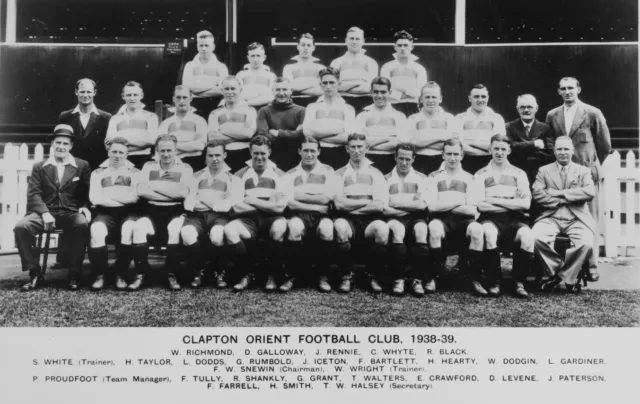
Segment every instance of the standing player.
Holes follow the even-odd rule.
[[[309,33],[305,33],[300,36],[297,47],[299,54],[291,59],[296,61],[296,63],[285,65],[283,71],[282,76],[291,81],[293,93],[292,97],[295,104],[305,107],[322,95],[322,90],[320,84],[319,72],[326,67],[318,63],[319,59],[312,56],[315,46],[315,41],[313,36]]]
[[[353,27],[348,30],[345,42],[347,46],[347,52],[342,56],[332,61],[330,66],[334,68],[339,72],[341,79],[339,90],[341,95],[346,97],[345,99],[349,105],[353,106],[356,113],[361,112],[365,106],[370,103],[369,93],[371,86],[371,80],[378,75],[378,65],[376,61],[363,53],[367,52],[363,49],[364,41],[364,31],[357,27]]]
[[[198,114],[205,119],[209,116],[209,113],[217,107],[222,97],[222,93],[220,87],[220,81],[229,75],[228,69],[225,64],[219,62],[217,58],[213,52],[215,48],[214,37],[212,33],[208,31],[202,31],[197,34],[197,41],[198,53],[193,60],[186,63],[183,71],[182,84],[189,88],[194,98],[192,104]]]
[[[381,69],[380,76],[390,78],[393,90],[389,96],[394,107],[408,117],[418,112],[419,108],[418,106],[420,94],[420,90],[427,82],[427,74],[425,68],[415,61],[419,58],[412,54],[414,37],[406,31],[402,30],[394,34],[394,48],[396,52],[393,56],[395,60],[385,63]]]
[[[489,100],[489,92],[487,87],[482,84],[476,84],[470,90],[468,99],[471,105],[465,112],[461,113],[456,116],[461,126],[460,136],[464,143],[465,151],[464,149],[465,157],[463,165],[464,170],[470,173],[475,173],[481,168],[486,166],[491,159],[490,148],[490,140],[493,135],[497,134],[506,135],[506,129],[505,122],[501,115],[497,114],[488,106]]]
[[[190,111],[191,95],[187,87],[180,85],[174,88],[173,102],[175,107],[175,114],[162,122],[158,131],[159,135],[171,134],[175,136],[178,140],[177,148],[178,152],[177,156],[185,163],[190,165],[194,170],[198,170],[202,168],[203,162],[202,153],[206,143],[207,123],[205,119],[198,115]]]
[[[390,230],[383,219],[382,212],[388,201],[389,197],[386,181],[380,171],[372,167],[366,158],[367,148],[367,140],[364,134],[353,133],[348,136],[347,149],[350,159],[347,165],[335,172],[340,182],[334,199],[334,203],[339,216],[334,222],[335,232],[338,250],[337,254],[338,264],[342,282],[337,291],[344,293],[351,292],[353,274],[350,267],[350,259],[352,247],[352,242],[372,242],[367,251],[367,267],[370,272],[370,288],[375,293],[380,293],[382,289],[377,278],[383,269],[386,262],[386,247]]]
[[[224,97],[224,104],[212,112],[208,121],[208,142],[213,141],[225,145],[227,153],[226,163],[232,171],[242,168],[250,157],[249,150],[249,141],[256,131],[256,112],[254,108],[247,105],[239,96],[242,91],[242,86],[239,80],[233,76],[229,76],[223,80],[221,84]]]
[[[406,140],[406,117],[400,112],[394,109],[389,101],[389,96],[391,89],[391,82],[385,77],[375,77],[371,83],[371,94],[374,102],[373,106],[368,107],[356,117],[356,121],[360,131],[366,135],[368,144],[368,156],[376,168],[382,172],[390,172],[394,166],[394,159],[393,154],[395,149],[399,142]]]
[[[258,110],[262,107],[270,103],[273,99],[272,87],[276,79],[276,75],[270,71],[270,68],[264,64],[266,57],[264,46],[259,43],[255,42],[247,46],[247,57],[249,64],[245,65],[243,70],[238,72],[236,76],[243,86],[242,97],[248,104]]]
[[[139,183],[137,188],[139,197],[149,202],[145,209],[143,217],[137,220],[133,229],[134,256],[137,272],[135,281],[129,285],[129,290],[136,290],[141,286],[145,270],[149,267],[148,260],[148,236],[154,236],[161,240],[168,240],[165,266],[170,290],[176,291],[181,289],[176,277],[179,264],[180,243],[180,232],[183,222],[183,202],[188,194],[193,174],[192,168],[177,158],[177,138],[172,135],[162,135],[157,138],[156,145],[158,160],[146,163],[140,173]]]
[[[140,168],[151,158],[151,148],[154,144],[158,133],[158,116],[144,109],[141,102],[144,97],[142,86],[138,82],[130,81],[124,87],[122,91],[122,98],[125,102],[124,108],[110,119],[105,141],[117,137],[123,137],[128,140],[129,148],[129,154],[128,159],[136,168]]]
[[[318,276],[319,288],[322,292],[331,292],[331,287],[328,280],[330,259],[334,249],[334,231],[333,222],[329,216],[331,203],[333,199],[336,186],[333,168],[320,162],[318,158],[320,153],[319,142],[314,138],[305,136],[300,144],[299,153],[301,159],[299,165],[288,172],[283,179],[290,215],[288,222],[288,254],[290,258],[287,265],[289,275],[295,276],[294,271],[299,273],[299,269],[309,262],[309,257],[314,257]],[[293,277],[281,285],[280,290],[286,292],[290,290],[293,284]]]
[[[242,169],[235,174],[240,179],[243,186],[243,200],[232,207],[238,217],[225,226],[224,230],[226,242],[235,256],[236,269],[242,276],[240,280],[234,287],[235,292],[247,289],[254,276],[248,257],[246,244],[260,237],[268,238],[269,242],[267,255],[270,263],[267,273],[266,291],[271,292],[277,288],[276,277],[281,275],[282,259],[284,252],[284,237],[287,227],[286,219],[281,215],[287,204],[286,198],[282,191],[282,177],[284,173],[269,160],[271,145],[269,139],[262,135],[256,135],[250,141],[251,165]]]
[[[439,168],[442,163],[442,155],[444,142],[450,138],[458,136],[460,129],[459,123],[452,114],[447,112],[440,106],[442,102],[442,95],[440,86],[436,82],[430,81],[422,88],[420,99],[421,111],[409,117],[407,125],[408,129],[409,142],[416,147],[416,152],[414,168],[427,175]]]
[[[138,170],[129,164],[127,160],[128,148],[127,140],[121,137],[116,137],[109,140],[107,146],[109,159],[103,163],[91,174],[89,196],[91,203],[95,206],[94,219],[90,226],[90,246],[88,254],[95,278],[91,288],[95,290],[101,290],[105,284],[104,276],[108,268],[108,251],[106,243],[107,236],[116,234],[121,237],[120,244],[117,251],[117,258],[115,266],[116,288],[123,291],[127,286],[124,276],[132,255],[132,225],[136,215],[137,190]],[[124,222],[128,223],[126,227],[122,229]]]
[[[355,128],[355,112],[353,107],[347,104],[343,98],[338,94],[338,88],[340,81],[340,74],[336,69],[329,67],[320,72],[321,83],[323,94],[316,103],[310,104],[307,108],[303,125],[303,131],[304,135],[313,137],[319,140],[324,161],[335,169],[342,166],[348,162],[348,156],[344,146],[346,146],[348,133]]]
[[[442,245],[445,238],[451,246],[457,246],[461,249],[466,248],[468,238],[470,241],[468,255],[468,261],[478,268],[483,259],[483,227],[475,221],[478,213],[477,208],[477,193],[474,188],[473,176],[462,169],[461,162],[464,156],[462,142],[458,139],[452,138],[444,142],[443,155],[444,163],[443,167],[429,175],[430,188],[434,190],[429,196],[428,207],[430,214],[430,219],[428,227],[431,262],[425,290],[431,293],[436,290],[435,277],[444,272],[446,261],[446,254]],[[480,283],[480,270],[475,271],[472,281],[472,286],[477,295],[486,296],[487,292]]]
[[[303,136],[302,126],[305,115],[305,108],[298,105],[294,104],[291,98],[292,91],[290,81],[286,78],[280,77],[276,79],[273,87],[274,99],[272,103],[260,109],[257,115],[257,133],[268,136],[273,145],[272,159],[278,167],[284,170],[288,170],[292,168],[296,165],[296,159],[295,157],[297,149]]]
[[[481,213],[478,221],[483,226],[485,241],[485,267],[488,273],[490,286],[487,293],[492,296],[498,296],[500,292],[501,269],[499,244],[504,245],[514,242],[519,246],[518,250],[514,253],[512,277],[515,282],[515,295],[525,299],[529,296],[524,287],[524,282],[533,262],[534,238],[532,231],[526,223],[527,219],[524,214],[529,209],[531,201],[531,194],[526,173],[522,170],[510,164],[507,158],[511,151],[509,138],[502,135],[494,135],[491,139],[491,148],[492,160],[488,166],[478,171],[475,176],[479,198],[478,209]]]
[[[422,282],[427,273],[429,251],[427,241],[428,229],[426,220],[427,194],[427,177],[423,174],[414,170],[412,166],[415,158],[415,147],[408,143],[400,143],[395,150],[396,167],[385,176],[387,182],[389,194],[389,204],[384,208],[383,212],[386,217],[390,233],[389,248],[389,265],[394,281],[392,293],[396,295],[403,295],[405,288],[404,271],[408,244],[411,248],[412,278],[412,292],[419,297],[425,293]]]
[[[225,271],[223,264],[224,226],[229,222],[229,213],[232,207],[242,200],[243,186],[239,178],[231,174],[228,167],[225,163],[226,152],[223,144],[211,143],[206,146],[206,168],[194,174],[194,180],[184,204],[187,214],[180,232],[185,251],[188,267],[193,273],[192,288],[201,287],[204,273],[205,250],[200,241],[207,238],[211,243],[209,254],[215,267],[216,287],[221,288],[227,287],[224,279]]]

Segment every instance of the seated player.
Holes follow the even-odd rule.
[[[273,146],[273,152],[271,156],[272,161],[279,167],[284,170],[288,170],[296,166],[297,162],[297,149],[303,137],[302,125],[304,120],[305,112],[305,108],[294,104],[291,98],[292,91],[290,81],[282,77],[278,77],[275,82],[273,88],[274,99],[272,103],[260,109],[257,115],[257,133],[268,136]]]
[[[328,280],[330,259],[334,249],[334,234],[333,221],[329,216],[331,203],[333,199],[336,183],[333,169],[329,166],[320,162],[318,158],[320,151],[318,140],[311,137],[304,137],[299,148],[300,161],[299,165],[288,172],[283,179],[284,189],[287,194],[289,212],[288,227],[288,245],[287,250],[289,258],[287,265],[288,272],[291,277],[280,286],[280,291],[287,292],[291,289],[296,271],[305,266],[311,258],[316,264],[316,271],[318,275],[319,289],[323,292],[331,292],[331,287]]]
[[[239,178],[231,174],[228,167],[225,163],[226,154],[224,145],[212,142],[207,145],[206,152],[206,167],[194,174],[194,182],[184,203],[187,214],[180,233],[185,250],[188,268],[193,272],[192,288],[199,288],[203,283],[205,254],[210,256],[215,267],[216,287],[221,288],[226,287],[225,277],[225,269],[223,265],[224,226],[229,222],[229,214],[232,207],[242,200],[243,186]],[[200,241],[210,240],[211,246],[208,242],[205,249]]]
[[[282,76],[290,80],[291,82],[293,93],[292,97],[295,104],[305,107],[316,100],[322,93],[319,72],[326,67],[319,63],[319,59],[312,56],[315,46],[315,41],[313,36],[308,33],[303,33],[299,38],[297,48],[299,54],[291,58],[297,63],[288,64],[284,66]]]
[[[389,96],[394,108],[401,112],[407,117],[411,116],[419,111],[418,104],[419,106],[420,89],[427,83],[427,74],[425,68],[415,61],[419,58],[412,54],[414,37],[406,31],[402,30],[394,34],[394,48],[396,52],[393,54],[394,60],[384,64],[381,69],[380,76],[386,77],[390,79],[392,84],[393,90]]]
[[[177,151],[178,149],[178,157],[185,163],[191,166],[193,170],[200,170],[203,166],[203,160],[202,153],[206,143],[207,123],[205,119],[198,115],[190,111],[191,95],[187,87],[181,85],[174,88],[173,102],[175,107],[175,114],[165,120],[161,123],[158,131],[159,135],[170,134],[175,136],[178,140]]]
[[[340,77],[339,72],[332,68],[327,68],[319,72],[323,94],[316,102],[308,105],[303,123],[303,131],[304,135],[313,137],[320,141],[321,151],[324,161],[334,169],[341,167],[348,162],[348,156],[345,149],[348,133],[355,128],[355,112],[353,107],[347,104],[343,98],[338,94],[338,88]]]
[[[374,103],[359,114],[356,119],[359,130],[366,135],[368,144],[368,158],[378,170],[384,173],[390,172],[395,165],[394,152],[397,145],[406,139],[406,118],[403,114],[392,107],[389,98],[391,83],[387,77],[375,77],[371,82],[371,93]]]
[[[446,140],[459,135],[460,125],[453,115],[447,112],[440,106],[443,100],[440,87],[436,82],[430,81],[422,87],[419,101],[421,111],[409,117],[407,122],[409,142],[416,147],[415,169],[427,175],[439,168],[443,161],[442,157],[443,145]]]
[[[246,243],[255,242],[258,237],[266,238],[268,242],[268,250],[266,254],[269,261],[265,290],[271,292],[277,289],[276,278],[281,275],[282,267],[282,258],[284,254],[284,238],[287,228],[287,221],[282,215],[287,203],[286,198],[282,191],[282,177],[284,173],[269,160],[271,145],[269,139],[262,135],[255,135],[250,142],[251,160],[246,167],[235,173],[243,185],[243,200],[233,206],[234,212],[238,217],[226,225],[224,229],[226,243],[235,257],[235,265],[238,275],[242,275],[240,280],[234,287],[235,292],[247,289],[254,277],[254,272],[250,265]]]
[[[224,98],[222,105],[211,113],[208,122],[208,132],[207,136],[209,142],[214,141],[225,145],[227,153],[226,163],[230,168],[232,172],[238,170],[244,166],[246,161],[250,158],[249,149],[249,141],[256,131],[256,110],[252,107],[248,106],[240,97],[242,90],[242,86],[239,80],[233,76],[229,76],[222,81],[221,85]]]
[[[457,246],[459,250],[467,249],[467,239],[470,239],[468,255],[468,262],[477,269],[472,274],[472,287],[476,294],[486,296],[487,292],[482,286],[480,282],[481,263],[483,259],[483,227],[474,219],[478,216],[477,207],[477,198],[472,175],[462,170],[461,163],[464,156],[462,142],[458,139],[453,138],[445,141],[443,151],[444,166],[429,175],[429,188],[434,191],[429,195],[428,206],[430,217],[428,228],[431,261],[424,289],[431,294],[436,290],[436,277],[444,272],[447,256],[442,246],[444,239],[452,246]]]
[[[365,55],[366,51],[362,48],[365,42],[363,30],[357,27],[351,27],[346,34],[345,43],[347,47],[347,52],[331,62],[330,66],[338,71],[341,77],[339,88],[340,94],[345,97],[345,101],[354,108],[356,114],[361,112],[366,105],[369,105],[370,101],[369,93],[371,86],[371,80],[378,75],[379,68],[377,62],[370,57]]]
[[[269,104],[273,99],[272,87],[276,79],[276,75],[270,71],[270,68],[264,64],[266,57],[264,46],[260,43],[254,42],[247,46],[247,57],[249,64],[245,65],[243,70],[237,73],[236,77],[242,83],[243,89],[241,96],[246,103],[258,110],[262,107]]]
[[[137,168],[141,168],[151,157],[151,148],[154,144],[158,133],[158,119],[157,115],[143,109],[142,99],[145,98],[141,84],[134,81],[130,81],[123,87],[122,94],[122,99],[126,102],[122,109],[110,119],[105,142],[114,137],[123,137],[128,140],[129,148],[128,160]]]
[[[145,274],[149,267],[148,260],[148,237],[153,236],[162,241],[167,240],[165,267],[170,291],[177,291],[181,289],[176,277],[176,273],[179,268],[180,240],[180,232],[183,222],[183,201],[187,197],[193,174],[191,167],[181,162],[177,156],[177,138],[172,135],[162,135],[157,138],[156,149],[159,159],[145,164],[141,172],[137,189],[139,198],[146,200],[148,204],[141,213],[141,218],[136,221],[133,229],[134,257],[137,272],[134,282],[128,286],[129,290],[136,290],[140,288]]]
[[[196,113],[205,119],[207,119],[211,111],[217,107],[222,97],[222,93],[220,87],[220,81],[229,75],[227,66],[219,61],[214,53],[215,48],[214,37],[212,33],[208,31],[202,31],[197,33],[197,44],[198,52],[192,61],[187,62],[183,70],[182,82],[190,91],[193,97],[192,104]]]
[[[89,199],[95,207],[94,218],[90,226],[90,246],[88,254],[95,280],[91,286],[92,290],[102,290],[105,285],[105,274],[108,268],[108,251],[106,243],[106,237],[113,234],[120,236],[120,243],[117,253],[117,258],[115,266],[116,288],[120,290],[126,289],[125,273],[131,260],[132,248],[132,225],[137,215],[137,190],[138,170],[127,160],[128,146],[126,138],[116,137],[109,140],[107,144],[108,159],[104,162],[91,174],[89,194]],[[124,230],[121,230],[124,222],[128,223]]]
[[[475,176],[479,198],[478,209],[481,213],[478,222],[482,224],[484,230],[485,246],[485,267],[491,285],[488,290],[488,294],[492,296],[498,296],[500,292],[501,269],[499,244],[515,242],[519,247],[514,254],[512,277],[515,283],[515,293],[517,297],[527,298],[528,294],[524,286],[524,282],[532,264],[534,247],[534,236],[527,223],[526,213],[530,206],[531,200],[531,194],[526,173],[522,170],[510,164],[507,158],[511,151],[509,137],[502,135],[494,135],[491,139],[491,148],[492,160],[488,166],[478,171]]]
[[[369,242],[367,248],[367,265],[370,276],[369,282],[372,292],[379,293],[383,290],[377,278],[384,268],[389,232],[388,227],[383,219],[382,212],[389,198],[386,182],[382,173],[371,165],[366,158],[367,148],[367,138],[364,134],[353,133],[348,136],[347,150],[350,158],[349,164],[335,172],[339,182],[334,199],[338,217],[334,222],[334,226],[337,245],[337,259],[342,282],[338,288],[338,292],[347,293],[351,291],[353,274],[350,265],[352,242]]]
[[[413,169],[412,164],[415,157],[415,147],[408,143],[400,143],[395,150],[396,167],[385,176],[389,193],[389,203],[383,210],[390,233],[389,246],[389,268],[394,281],[392,293],[396,295],[403,295],[405,288],[405,264],[408,245],[411,251],[412,278],[414,279],[411,286],[413,294],[421,297],[425,293],[422,282],[427,273],[426,269],[428,264],[429,252],[427,241],[428,229],[426,220],[427,176]]]
[[[491,159],[490,148],[490,140],[493,135],[497,134],[506,135],[506,127],[505,122],[502,116],[495,112],[488,106],[489,100],[489,92],[487,87],[482,84],[476,84],[470,89],[468,98],[470,106],[466,111],[459,114],[456,117],[461,127],[460,136],[464,143],[465,151],[464,149],[465,157],[463,164],[463,169],[468,172],[473,173],[477,172],[480,168],[485,167]]]

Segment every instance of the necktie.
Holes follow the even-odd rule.
[[[528,139],[530,136],[530,126],[528,125],[525,126],[525,132]]]
[[[563,186],[563,189],[566,185],[566,179],[567,175],[566,166],[563,166],[561,169],[560,174]]]

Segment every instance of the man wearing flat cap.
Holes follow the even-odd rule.
[[[51,138],[50,156],[47,160],[35,163],[28,183],[27,204],[27,215],[17,223],[14,229],[23,271],[29,271],[30,281],[22,287],[23,291],[29,291],[39,286],[42,281],[42,270],[39,265],[39,257],[38,250],[35,246],[36,235],[46,230],[61,229],[69,236],[70,267],[69,272],[69,287],[72,291],[77,289],[86,247],[89,237],[89,223],[92,218],[88,209],[89,201],[88,195],[91,171],[87,162],[73,157],[70,153],[73,146],[74,136],[73,128],[65,124],[59,124],[55,128]]]

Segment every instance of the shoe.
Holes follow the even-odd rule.
[[[70,278],[68,286],[69,290],[75,291],[79,289],[79,285],[78,284],[77,279],[72,277],[73,278]]]
[[[352,287],[352,283],[351,276],[346,276],[345,278],[344,276],[339,287],[338,288],[338,292],[343,293],[348,293],[351,291]]]
[[[195,289],[201,287],[203,282],[202,281],[202,277],[200,276],[195,276],[190,285],[191,287]]]
[[[283,293],[287,293],[287,292],[291,291],[294,282],[294,278],[290,277],[278,288],[279,291]]]
[[[588,274],[586,278],[588,282],[596,282],[598,281],[600,277],[598,272],[595,270],[590,269]]]
[[[265,291],[270,292],[272,292],[276,290],[277,289],[277,285],[273,276],[271,275],[269,275],[267,280],[265,284]]]
[[[332,289],[327,276],[320,276],[318,280],[318,287],[321,292],[327,293],[331,292]]]
[[[216,273],[215,278],[215,283],[217,288],[222,289],[227,287],[227,284],[225,280],[224,281],[225,272],[223,271],[221,272]]]
[[[128,285],[122,276],[117,276],[116,279],[116,283],[115,285],[117,290],[122,290],[126,289]]]
[[[234,291],[242,291],[248,288],[251,280],[249,276],[243,276],[240,281],[233,287]]]
[[[169,288],[172,291],[177,291],[181,290],[181,287],[178,282],[174,274],[169,274],[167,280],[168,280]]]
[[[559,277],[555,276],[553,276],[546,281],[542,283],[541,287],[541,291],[547,293],[549,293],[553,291],[553,289],[557,287],[562,281]]]
[[[411,286],[412,292],[414,295],[419,297],[424,295],[425,294],[425,290],[422,283],[419,279],[414,279]]]
[[[43,280],[42,276],[40,274],[40,270],[38,267],[38,269],[30,271],[30,281],[24,284],[21,288],[22,291],[30,291],[35,289],[40,286]]]
[[[436,282],[434,278],[431,278],[426,281],[424,285],[424,289],[425,293],[431,294],[436,292]]]
[[[473,281],[471,287],[472,285],[473,292],[477,295],[483,297],[488,295],[488,293],[483,287],[480,283],[479,281]]]
[[[516,286],[515,291],[515,296],[524,299],[529,298],[529,295],[525,289],[523,283],[521,282],[516,282],[515,285]]]
[[[488,295],[494,297],[498,297],[500,294],[500,285],[496,284],[493,284],[488,290]]]
[[[133,282],[132,283],[128,285],[128,290],[133,291],[134,291],[138,290],[141,286],[143,282],[144,278],[144,275],[140,274],[136,275]]]
[[[372,276],[370,279],[370,287],[372,292],[375,293],[380,293],[382,292],[382,288],[381,286],[376,278]]]
[[[404,279],[395,279],[393,285],[392,290],[392,294],[397,295],[395,296],[400,296],[404,295],[405,289],[405,283]]]
[[[98,291],[104,288],[104,275],[98,275],[95,280],[91,286],[91,289],[97,291]]]

